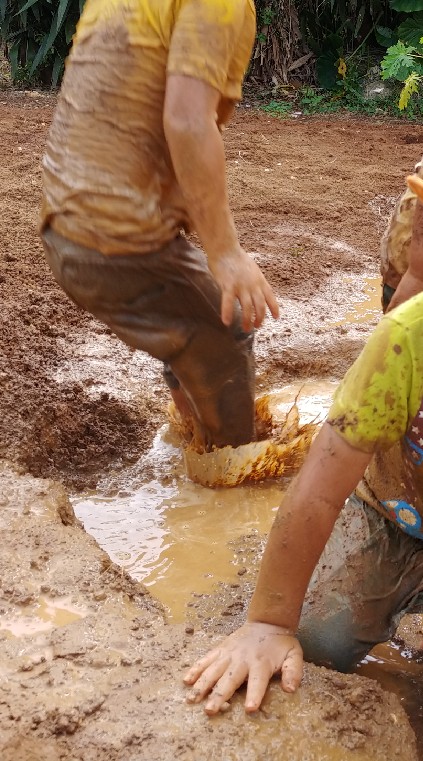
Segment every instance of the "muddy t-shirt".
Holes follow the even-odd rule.
[[[411,535],[423,539],[423,294],[419,294],[383,317],[364,349],[339,386],[327,420],[344,439],[357,449],[374,454],[363,479],[356,490],[357,495],[373,506]]]
[[[225,102],[240,100],[243,76],[248,65],[255,34],[255,6],[251,0],[87,0],[69,58],[44,157],[44,193],[41,229],[49,225],[58,233],[75,242],[106,254],[141,253],[156,250],[189,226],[189,215],[174,173],[163,130],[163,108],[167,73],[185,75],[207,82],[221,94],[222,114]]]

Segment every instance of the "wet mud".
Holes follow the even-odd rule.
[[[144,761],[205,758],[310,761],[416,760],[423,747],[421,735],[417,745],[404,708],[409,708],[400,691],[359,675],[341,676],[307,664],[302,690],[294,697],[282,695],[276,680],[259,715],[245,718],[240,691],[227,714],[210,722],[199,707],[186,708],[181,678],[185,666],[223,633],[233,629],[242,617],[255,576],[257,560],[278,494],[264,519],[224,542],[234,575],[209,579],[207,588],[197,592],[192,575],[163,577],[167,601],[141,583],[149,573],[131,574],[82,529],[67,495],[75,506],[108,482],[110,495],[123,495],[121,469],[136,473],[139,461],[143,463],[142,480],[153,488],[158,463],[147,457],[157,431],[165,422],[167,402],[159,364],[127,349],[103,326],[80,311],[59,291],[45,263],[36,231],[40,196],[40,162],[55,98],[44,94],[0,92],[0,196],[1,397],[0,434],[0,522],[5,540],[0,551],[0,754],[5,761]],[[378,317],[378,246],[386,219],[423,147],[423,126],[352,118],[279,120],[241,108],[225,134],[231,202],[243,245],[257,260],[276,291],[282,314],[277,324],[268,318],[256,339],[257,391],[263,393],[305,379],[338,380],[358,353]],[[187,583],[187,594],[175,624],[168,612],[173,585]],[[406,623],[399,635],[417,652],[421,618]],[[160,485],[173,485],[171,458]],[[414,729],[419,716],[413,704]]]

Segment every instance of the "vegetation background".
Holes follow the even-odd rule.
[[[419,91],[423,76],[423,0],[256,0],[258,31],[246,88],[266,109],[282,114],[297,109],[305,113],[336,111],[344,108],[371,113],[385,111],[417,118],[423,115],[423,106]],[[85,0],[0,0],[0,44],[10,64],[11,80],[14,85],[55,87],[59,84],[74,31]]]

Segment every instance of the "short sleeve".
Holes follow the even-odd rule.
[[[235,100],[241,97],[242,80],[250,58],[255,32],[255,17],[253,5],[249,0],[183,0],[176,19],[170,42],[167,67],[167,73],[187,75],[204,81],[216,89],[224,96]]]
[[[409,401],[413,377],[413,363],[409,345],[407,327],[387,315],[381,321],[371,336],[361,354],[347,373],[337,390],[327,420],[346,441],[359,450],[372,453],[378,449],[387,449],[404,435],[407,429],[409,414]]]

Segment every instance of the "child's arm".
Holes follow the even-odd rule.
[[[249,610],[247,623],[192,667],[185,677],[185,684],[195,685],[189,700],[198,703],[213,689],[205,707],[206,713],[215,714],[247,678],[246,711],[256,711],[260,705],[270,679],[275,672],[282,671],[282,687],[292,693],[300,684],[302,673],[302,652],[295,635],[307,586],[342,506],[361,478],[371,458],[371,454],[359,451],[346,442],[329,424],[325,422],[299,474],[290,487],[279,510],[265,549],[256,589]]]

